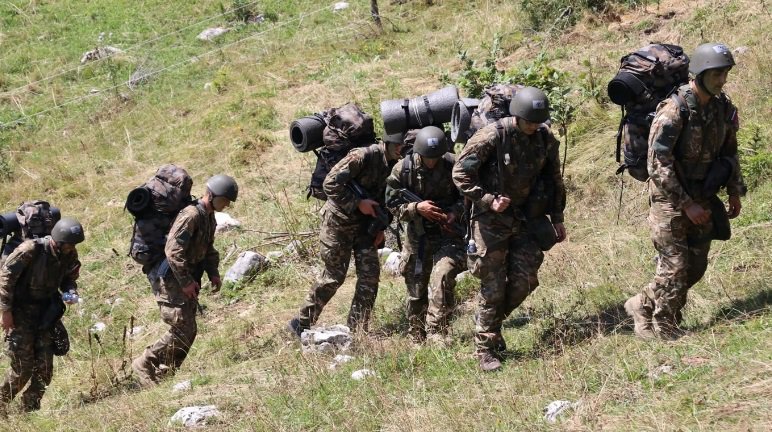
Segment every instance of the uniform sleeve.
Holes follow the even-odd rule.
[[[77,281],[81,267],[77,251],[74,251],[71,257],[68,261],[60,286],[60,292],[75,291],[78,289]]]
[[[405,159],[403,158],[394,165],[390,175],[386,181],[386,201],[389,211],[400,221],[404,221],[408,222],[414,220],[417,215],[417,203],[401,203],[397,205],[389,205],[396,196],[397,190],[405,188],[407,186],[401,184],[401,173]]]
[[[727,183],[726,187],[728,195],[741,197],[746,195],[747,189],[743,179],[739,161],[738,150],[737,133],[739,129],[739,115],[737,109],[733,104],[729,103],[729,117],[728,121],[730,126],[724,143],[721,149],[721,156],[726,157],[732,161],[733,167],[732,173]]]
[[[657,111],[650,130],[649,139],[648,172],[652,181],[656,186],[676,208],[682,210],[688,207],[693,201],[684,188],[677,176],[674,149],[683,127],[683,120],[679,112],[678,104],[673,99],[668,99]]]
[[[470,199],[481,208],[487,210],[495,197],[492,191],[485,190],[480,181],[479,171],[481,167],[495,152],[499,139],[497,135],[495,125],[490,125],[477,132],[467,144],[462,151],[453,167],[452,175],[453,181],[461,194]]]
[[[347,186],[348,182],[358,177],[363,168],[365,156],[365,148],[357,148],[352,150],[339,162],[330,170],[323,183],[323,188],[326,196],[347,213],[352,214],[357,210],[360,199]]]
[[[563,223],[564,219],[564,212],[566,205],[566,192],[560,168],[560,153],[559,148],[560,144],[553,134],[549,132],[547,147],[547,160],[544,168],[545,172],[552,180],[554,187],[554,192],[552,201],[550,206],[551,210],[550,215],[550,219],[553,224],[559,223]]]
[[[219,269],[219,265],[220,259],[219,252],[215,249],[214,244],[214,237],[212,237],[212,241],[209,243],[206,254],[203,261],[203,266],[204,270],[207,274],[210,281],[215,277],[220,278]]]
[[[176,218],[167,237],[167,241],[165,247],[165,254],[170,268],[174,276],[179,283],[180,287],[184,287],[195,281],[194,278],[188,269],[191,268],[185,255],[185,249],[192,240],[193,234],[197,228],[195,220],[190,212],[184,210]]]
[[[20,276],[29,265],[33,258],[34,244],[25,242],[14,250],[6,259],[0,271],[0,311],[4,312],[12,309],[15,289],[17,283]]]

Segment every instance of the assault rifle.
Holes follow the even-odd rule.
[[[418,195],[404,188],[394,190],[395,194],[391,201],[387,204],[391,207],[403,203],[417,203],[426,201]],[[464,237],[465,233],[461,227],[456,224],[450,223],[444,223],[438,222],[442,229],[458,237]]]
[[[383,231],[390,225],[390,219],[388,213],[379,205],[373,207],[376,215],[368,226],[367,231],[369,235],[375,236],[379,231]],[[371,199],[366,191],[359,183],[354,180],[350,180],[347,185],[350,189],[360,200]]]

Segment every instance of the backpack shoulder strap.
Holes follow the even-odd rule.
[[[402,167],[399,177],[400,182],[404,187],[411,188],[412,186],[412,172],[414,165],[413,156],[413,152],[409,151],[403,158]]]

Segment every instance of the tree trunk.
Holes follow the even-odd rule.
[[[377,0],[371,0],[370,5],[371,14],[375,23],[379,30],[380,31],[384,30],[383,29],[382,24],[379,12],[379,8],[377,2]]]

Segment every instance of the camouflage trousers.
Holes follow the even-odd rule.
[[[651,231],[651,238],[658,255],[657,265],[653,282],[646,286],[643,290],[645,306],[652,310],[655,318],[672,320],[677,323],[681,321],[681,310],[686,304],[688,290],[702,278],[707,268],[707,259],[711,244],[708,236],[712,229],[712,220],[703,225],[694,225],[682,211],[674,209],[672,204],[668,202],[662,197],[653,196],[648,220]],[[698,202],[707,208],[707,203]]]
[[[32,411],[40,408],[40,402],[53,377],[53,342],[51,330],[38,330],[40,315],[44,306],[25,306],[13,310],[14,327],[6,338],[7,344],[7,354],[10,360],[10,367],[7,371],[4,381],[0,389],[0,402],[3,406],[12,400],[29,381],[29,385],[22,395],[22,403],[24,411]]]
[[[139,363],[144,370],[154,377],[161,377],[168,372],[172,373],[182,365],[197,335],[196,313],[198,304],[197,300],[189,300],[182,304],[172,304],[159,301],[158,303],[161,317],[164,323],[170,326],[166,333],[154,343],[146,348],[141,356],[135,363]]]
[[[476,315],[476,331],[475,342],[478,352],[491,351],[505,344],[501,335],[502,323],[512,311],[520,305],[539,285],[538,272],[545,255],[524,229],[525,223],[504,214],[494,214],[489,212],[481,215],[472,222],[472,234],[477,246],[477,253],[470,256],[470,271],[481,279],[479,309]]]
[[[376,299],[380,274],[380,263],[373,237],[367,234],[360,219],[348,220],[339,216],[329,209],[323,208],[320,238],[320,253],[324,266],[323,271],[309,291],[299,312],[298,317],[302,326],[307,328],[316,323],[324,307],[331,299],[344,281],[348,270],[352,252],[353,251],[357,280],[347,322],[348,326],[353,329],[360,327],[367,331],[370,316]]]
[[[409,231],[402,253],[402,260],[400,264],[400,272],[404,276],[408,294],[406,310],[410,334],[419,337],[427,333],[446,333],[449,318],[455,306],[454,290],[456,283],[455,277],[465,268],[466,260],[463,241],[446,235],[426,236],[417,237]]]

